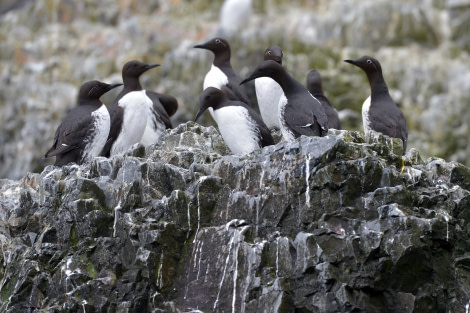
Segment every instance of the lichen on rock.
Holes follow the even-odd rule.
[[[55,312],[111,311],[118,312],[295,312],[461,312],[469,300],[468,261],[467,250],[470,194],[469,169],[458,163],[432,158],[424,162],[414,148],[404,156],[406,167],[401,174],[401,142],[378,134],[372,135],[370,143],[365,143],[360,132],[332,131],[325,137],[302,137],[290,144],[282,142],[247,155],[232,155],[215,128],[202,126],[189,122],[167,132],[157,144],[146,149],[138,144],[125,154],[108,159],[100,157],[81,166],[71,165],[60,168],[49,166],[41,173],[30,173],[18,181],[3,180],[0,185],[0,274],[0,312],[46,311]]]

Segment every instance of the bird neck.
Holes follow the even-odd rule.
[[[96,98],[90,98],[86,97],[88,98],[80,98],[79,101],[79,105],[89,105],[93,106],[100,107],[102,104],[100,100]]]
[[[214,59],[213,64],[219,68],[228,67],[232,68],[231,67],[230,61],[231,55],[230,51],[222,51],[224,52],[219,52],[216,54],[214,54]]]
[[[280,85],[286,95],[286,90],[293,92],[296,92],[297,90],[302,88],[302,85],[293,77],[286,71],[281,71],[283,72],[278,72],[276,76],[271,78],[273,79]]]
[[[123,77],[124,89],[128,91],[137,91],[142,90],[142,87],[138,78],[132,77]]]
[[[388,94],[389,93],[387,85],[383,77],[380,73],[375,73],[372,75],[368,75],[369,82],[371,87],[371,96],[373,97],[376,95],[384,94]]]

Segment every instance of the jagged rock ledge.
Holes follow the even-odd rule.
[[[375,134],[371,144],[365,144],[362,135],[356,132],[334,131],[324,138],[303,137],[291,144],[280,143],[245,156],[232,156],[214,127],[206,128],[190,122],[169,131],[156,146],[145,149],[140,145],[122,157],[100,158],[82,166],[48,167],[40,174],[32,173],[18,181],[4,180],[0,182],[0,312],[354,312],[467,312],[470,301],[470,250],[469,244],[470,170],[461,164],[437,159],[422,160],[417,151],[412,149],[405,156],[406,168],[401,174],[401,142]]]

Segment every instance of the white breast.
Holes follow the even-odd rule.
[[[90,160],[98,156],[101,152],[105,144],[109,134],[110,128],[110,116],[108,110],[104,104],[96,110],[91,113],[94,121],[94,126],[93,124],[94,132],[93,136],[86,145],[82,157],[81,162],[85,162]]]
[[[154,103],[147,96],[144,89],[140,91],[136,91],[130,92],[120,99],[118,105],[124,109],[123,121],[120,134],[114,143],[111,149],[111,155],[122,153],[141,140],[146,126],[148,117],[151,113],[151,109]]]
[[[160,121],[157,118],[155,114],[152,108],[152,110],[147,119],[147,123],[144,132],[140,141],[144,146],[155,144],[166,128],[164,124]]]
[[[214,118],[218,125],[219,130],[225,142],[234,154],[246,154],[260,148],[260,145],[255,123],[249,115],[247,110],[245,108],[238,106],[229,106],[218,109],[214,111]]]
[[[214,87],[218,89],[222,89],[220,88],[228,83],[228,77],[217,67],[212,64],[211,68],[207,74],[206,75],[203,84],[203,90],[204,90],[209,87]],[[212,117],[214,118],[213,109],[214,108],[209,107],[208,109]]]
[[[371,125],[369,117],[369,112],[371,101],[371,96],[369,96],[364,102],[362,106],[362,118],[366,142],[368,142],[369,137],[369,133],[371,129]]]
[[[287,104],[288,101],[284,94],[282,94],[279,101],[279,112],[278,114],[281,133],[283,137],[287,142],[291,142],[295,140],[295,136],[292,132],[288,127],[285,121],[284,115],[285,113],[285,108]]]
[[[272,79],[268,77],[262,77],[255,79],[255,87],[258,104],[262,118],[264,122],[269,129],[275,128],[280,129],[279,118],[279,101],[283,93],[282,89],[279,84]]]

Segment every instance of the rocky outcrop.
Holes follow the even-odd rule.
[[[461,164],[437,159],[423,160],[414,148],[405,155],[405,169],[401,174],[401,142],[376,134],[367,145],[359,132],[334,131],[321,138],[302,137],[290,144],[280,143],[244,156],[231,155],[215,128],[186,123],[169,132],[153,147],[137,146],[126,154],[108,159],[98,158],[82,166],[48,167],[40,174],[30,173],[18,181],[2,180],[0,192],[0,298],[0,312],[356,312],[467,312],[470,304],[469,240],[470,170]]]

